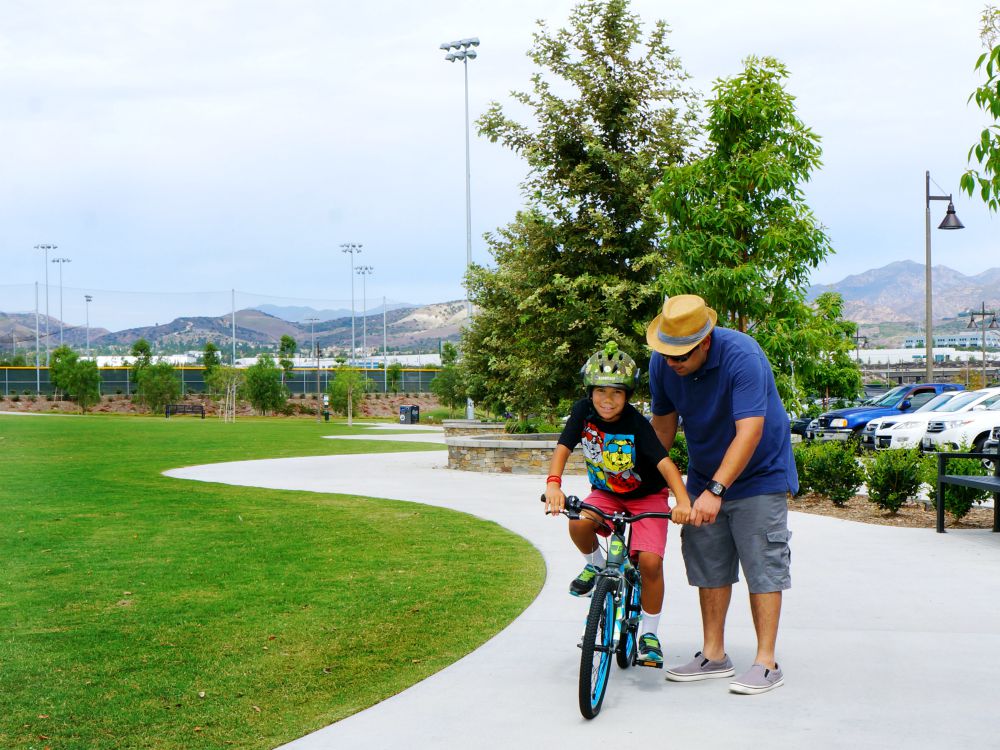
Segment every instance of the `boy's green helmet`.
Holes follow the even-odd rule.
[[[633,359],[627,354],[619,350],[616,342],[612,341],[607,343],[603,349],[591,355],[581,370],[584,384],[587,388],[600,387],[615,387],[624,389],[630,394],[636,389],[639,378],[640,370]]]

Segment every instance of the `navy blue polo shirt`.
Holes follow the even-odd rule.
[[[735,330],[716,327],[712,332],[712,338],[706,362],[696,373],[682,377],[673,372],[662,354],[653,352],[649,370],[653,415],[662,416],[676,411],[681,417],[689,455],[687,489],[692,498],[696,498],[704,489],[721,463],[725,453],[736,434],[735,422],[743,418],[764,416],[763,435],[746,468],[729,489],[725,497],[729,499],[772,493],[798,492],[798,479],[791,448],[789,419],[777,392],[771,367],[762,349],[752,337]]]

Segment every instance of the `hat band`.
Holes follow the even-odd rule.
[[[670,346],[676,346],[693,345],[697,343],[705,337],[709,333],[713,326],[711,319],[708,319],[703,327],[697,332],[691,335],[678,337],[665,335],[658,327],[657,332],[657,337],[663,343]]]

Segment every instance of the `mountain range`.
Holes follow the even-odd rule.
[[[867,338],[869,347],[899,347],[905,337],[923,329],[925,292],[924,265],[910,261],[899,261],[844,278],[834,284],[810,286],[807,295],[810,300],[825,292],[837,292],[844,298],[844,317],[859,324],[859,332]],[[350,310],[317,310],[307,307],[265,305],[236,312],[236,342],[256,347],[277,345],[283,335],[293,336],[302,351],[308,351],[313,334],[321,349],[350,349],[352,334]],[[91,345],[106,351],[110,347],[125,351],[138,337],[146,338],[156,349],[178,351],[202,348],[207,341],[228,345],[232,331],[231,315],[216,317],[180,317],[166,324],[133,328],[112,332],[102,328],[89,329]],[[1000,268],[993,268],[970,277],[940,264],[932,268],[934,328],[943,332],[965,328],[969,317],[961,315],[984,304],[987,310],[1000,309]],[[423,351],[437,348],[439,341],[455,341],[466,318],[465,302],[459,300],[420,306],[401,305],[388,310],[385,316],[386,345],[396,350]],[[19,350],[34,347],[35,317],[33,313],[0,313],[0,350],[8,352],[13,340]],[[366,326],[369,350],[382,347],[383,316],[381,312],[354,316],[354,340],[357,347],[363,346]],[[62,333],[63,341],[77,348],[85,347],[87,332],[83,327],[66,327]],[[53,345],[59,342],[59,320],[48,318]],[[317,317],[314,329],[307,319]]]

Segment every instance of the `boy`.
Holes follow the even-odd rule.
[[[546,486],[546,512],[557,516],[565,506],[565,496],[561,489],[561,476],[572,450],[581,442],[592,491],[584,500],[606,512],[625,511],[632,514],[644,512],[664,512],[668,510],[668,485],[677,499],[677,506],[672,513],[673,521],[684,524],[689,516],[691,504],[679,471],[668,455],[649,423],[628,401],[638,382],[639,370],[630,356],[618,350],[617,344],[609,342],[603,350],[591,355],[581,373],[589,395],[575,404],[553,454]],[[667,519],[644,519],[634,524],[632,530],[632,552],[638,552],[638,565],[643,581],[641,598],[642,620],[638,651],[639,660],[662,662],[662,651],[657,634],[664,592],[663,563],[667,531]],[[604,521],[583,511],[581,518],[569,521],[569,532],[572,540],[585,557],[586,567],[570,585],[570,595],[587,597],[594,587],[596,574],[605,564],[604,554],[597,540],[597,533],[607,537],[609,531]]]

